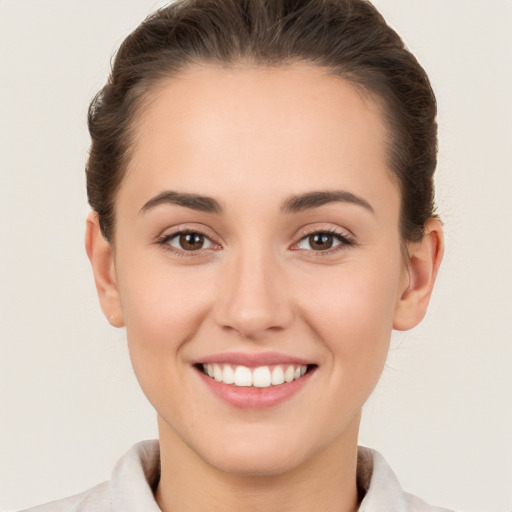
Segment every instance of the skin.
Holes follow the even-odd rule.
[[[357,436],[362,406],[376,384],[384,366],[392,329],[408,329],[420,322],[425,313],[443,251],[442,230],[437,220],[428,220],[423,241],[408,245],[408,256],[404,257],[399,229],[400,193],[388,165],[385,148],[386,130],[375,102],[345,81],[315,67],[295,65],[284,68],[258,68],[242,65],[232,69],[198,65],[154,88],[137,123],[133,155],[116,199],[115,242],[110,246],[101,236],[96,215],[92,212],[87,221],[86,248],[92,264],[101,305],[113,325],[125,326],[133,366],[141,387],[157,411],[163,471],[156,496],[162,510],[237,510],[352,511],[357,509],[356,466]],[[270,351],[301,357],[317,366],[302,390],[278,405],[260,410],[237,408],[218,399],[207,388],[192,364],[208,355],[233,351],[257,354]],[[292,197],[317,191],[341,190],[363,199],[371,208],[353,202],[334,201],[301,211],[283,212],[283,204]],[[215,198],[223,213],[202,211],[166,202],[144,209],[144,205],[166,190]],[[162,237],[185,228],[206,235],[206,244],[196,251],[180,249],[179,237],[160,244]],[[334,237],[331,249],[311,245],[310,234],[330,230],[353,241],[345,244]]]

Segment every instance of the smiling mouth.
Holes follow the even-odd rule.
[[[267,388],[273,386],[277,386],[295,381],[301,378],[316,367],[316,365],[296,365],[292,364],[284,365],[260,366],[253,368],[241,365],[233,366],[229,364],[205,363],[195,365],[201,372],[218,382],[239,387]]]

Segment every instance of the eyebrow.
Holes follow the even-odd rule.
[[[218,201],[210,197],[195,194],[172,191],[164,191],[146,202],[139,212],[143,213],[160,205],[169,204],[173,204],[199,211],[218,214],[222,213],[222,208]]]
[[[315,208],[334,202],[339,202],[352,204],[360,206],[372,213],[375,214],[373,207],[364,199],[350,192],[343,190],[315,191],[291,197],[285,201],[281,209],[285,213],[296,213]]]
[[[342,190],[329,191],[314,191],[290,197],[283,204],[281,208],[282,212],[288,214],[296,213],[311,209],[317,208],[324,205],[335,202],[354,204],[362,207],[374,214],[374,209],[366,200],[350,192]],[[168,204],[173,204],[191,209],[208,213],[221,214],[223,210],[219,202],[211,197],[190,193],[186,193],[174,191],[164,191],[151,199],[141,208],[140,212],[144,213],[158,206]]]

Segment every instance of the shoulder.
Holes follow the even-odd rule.
[[[19,512],[156,512],[160,511],[154,499],[153,492],[158,482],[160,475],[160,461],[158,440],[141,442],[132,447],[118,462],[113,470],[110,482],[105,482],[80,494],[24,510]]]
[[[416,512],[453,512],[453,511],[443,508],[436,506],[430,505],[418,497],[408,493],[404,493],[404,496],[407,503],[408,510]]]
[[[430,505],[419,498],[403,490],[396,476],[382,455],[375,450],[359,446],[358,453],[358,468],[357,475],[359,488],[364,495],[359,512],[380,512],[384,510],[392,510],[396,512],[452,512],[446,509]]]
[[[19,512],[110,512],[112,509],[112,501],[110,497],[109,486],[109,482],[105,482],[79,494],[58,500],[42,505],[30,508]]]

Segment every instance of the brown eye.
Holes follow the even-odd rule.
[[[324,251],[328,251],[339,246],[348,246],[353,245],[353,241],[348,236],[333,232],[323,232],[319,232],[311,233],[300,240],[297,245],[299,249],[319,252]]]
[[[309,244],[312,250],[324,250],[329,249],[333,246],[334,240],[333,235],[324,233],[316,233],[308,237]]]
[[[178,233],[168,238],[167,243],[176,249],[189,252],[194,251],[199,251],[203,249],[211,248],[213,244],[209,238],[204,235],[200,233],[194,232],[181,232],[183,233]]]
[[[180,235],[179,240],[180,245],[182,249],[192,251],[201,249],[204,243],[204,236],[200,234],[196,233],[185,233]]]

